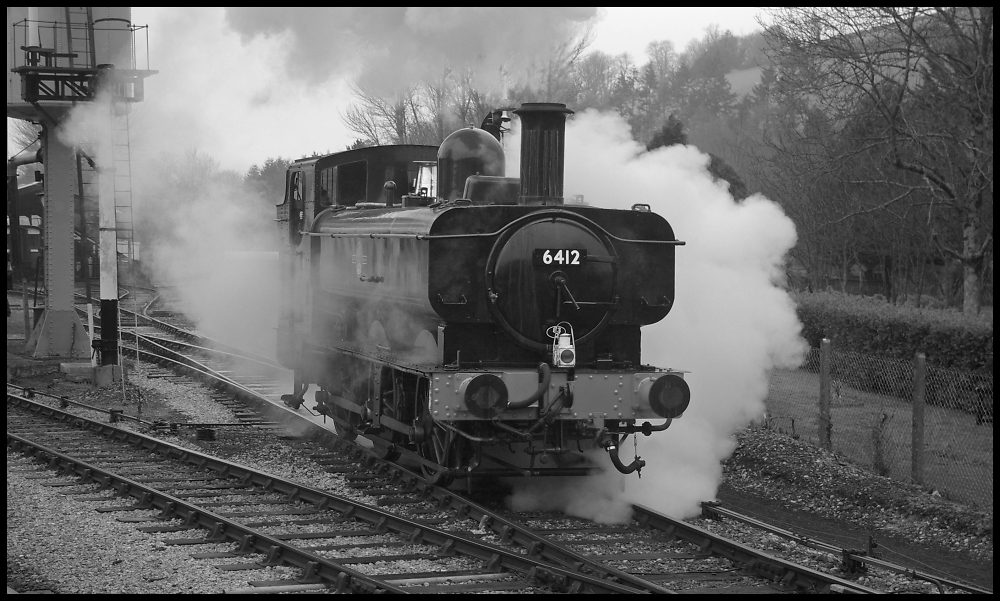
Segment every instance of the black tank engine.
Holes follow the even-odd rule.
[[[556,103],[526,103],[513,112],[521,119],[521,178],[504,178],[504,151],[496,136],[472,127],[455,132],[439,146],[377,146],[294,162],[288,170],[285,199],[276,212],[285,243],[281,254],[282,298],[278,332],[278,359],[295,373],[295,390],[284,399],[298,409],[311,385],[315,387],[315,410],[331,418],[342,437],[366,436],[383,457],[405,455],[437,483],[468,476],[579,475],[593,468],[582,452],[603,447],[622,473],[637,471],[646,463],[637,457],[627,466],[617,456],[622,437],[663,430],[688,407],[691,393],[680,372],[642,364],[639,328],[665,318],[674,300],[674,253],[679,243],[667,221],[641,204],[630,210],[611,210],[563,201],[563,170],[566,106]]]

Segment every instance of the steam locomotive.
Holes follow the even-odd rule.
[[[311,385],[316,385],[314,410],[331,419],[339,436],[368,438],[380,456],[409,459],[433,481],[444,485],[461,476],[583,475],[595,467],[583,452],[602,447],[622,474],[640,470],[646,462],[637,456],[627,466],[617,454],[624,437],[664,430],[687,409],[691,394],[681,372],[641,364],[640,327],[664,319],[673,304],[675,247],[681,245],[667,221],[639,203],[630,210],[612,210],[563,201],[565,122],[572,111],[557,103],[525,103],[513,112],[521,122],[521,178],[505,178],[505,158],[500,136],[501,111],[480,128],[456,130],[439,146],[400,145],[365,148],[296,161],[287,169],[285,197],[276,212],[282,238],[278,358],[295,375],[294,390],[282,400],[297,410]]]

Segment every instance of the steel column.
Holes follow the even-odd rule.
[[[46,292],[45,310],[29,337],[26,348],[34,357],[90,357],[90,339],[74,309],[74,252],[73,239],[74,197],[76,193],[75,150],[60,141],[55,131],[58,124],[47,118],[42,120],[42,147],[46,169],[44,189],[44,235],[43,259],[45,268],[44,277]]]

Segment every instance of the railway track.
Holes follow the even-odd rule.
[[[551,520],[509,519],[451,491],[433,486],[417,474],[383,459],[386,453],[371,450],[327,432],[319,432],[311,441],[295,443],[302,455],[327,472],[341,475],[353,491],[368,496],[378,508],[405,507],[411,515],[433,515],[447,524],[473,523],[462,530],[462,536],[502,548],[517,548],[519,553],[548,565],[636,591],[664,592],[668,590],[711,589],[734,592],[791,591],[872,593],[877,592],[836,575],[812,569],[725,538],[709,530],[671,519],[643,507],[636,507],[634,519],[628,525],[609,527],[563,516],[555,527]],[[145,360],[153,358],[208,382],[216,391],[215,400],[227,403],[251,425],[275,428],[292,413],[278,402],[272,386],[251,368],[268,369],[274,365],[230,350],[221,350],[189,333],[179,333],[184,340],[142,333]],[[852,573],[880,562],[854,552],[827,548],[827,552],[844,557],[839,571]],[[988,592],[951,581],[940,581],[901,566],[880,566],[910,575],[918,580],[931,581],[940,589]],[[739,515],[716,506],[706,506],[706,515],[739,520]],[[252,366],[246,373],[236,373],[226,364],[235,358]]]
[[[25,398],[7,394],[8,447],[36,457],[68,479],[63,485],[94,484],[103,494],[83,494],[82,500],[106,501],[114,494],[135,501],[131,504],[102,510],[156,512],[155,516],[141,515],[128,521],[155,524],[141,527],[147,533],[208,531],[204,534],[168,540],[173,545],[232,544],[231,551],[196,553],[194,558],[235,560],[215,567],[228,570],[253,570],[271,564],[299,569],[299,577],[280,581],[250,581],[250,586],[267,588],[271,592],[329,588],[341,592],[408,592],[407,587],[417,587],[417,592],[465,592],[476,591],[634,593],[637,589],[565,570],[502,546],[485,544],[436,527],[444,518],[407,519],[357,502],[158,440],[46,407]],[[410,562],[419,559],[434,561],[435,571],[415,572]],[[375,566],[367,570],[351,566]]]
[[[572,545],[589,544],[592,548],[598,541],[585,535],[614,533],[621,535],[630,533],[587,524],[555,531],[546,537],[519,523],[501,518],[494,512],[465,500],[452,519],[470,519],[479,523],[479,530],[500,544],[520,546],[531,556],[604,579],[662,592],[648,576],[667,581],[681,580],[686,573],[711,573],[717,582],[712,586],[722,586],[717,559],[704,549],[678,552],[675,547],[695,544],[702,548],[712,536],[703,532],[691,538],[677,540],[674,530],[688,531],[681,521],[667,529],[632,525],[631,530],[647,531],[638,536],[610,537],[605,545],[611,550],[595,561],[584,553],[573,550]],[[454,493],[432,485],[416,474],[386,460],[386,453],[377,449],[374,454],[353,441],[323,433],[318,448],[332,451],[309,454],[326,469],[343,473],[354,489],[376,498],[380,506],[425,504],[425,511],[448,509]],[[230,353],[213,350],[205,341],[201,346],[174,340],[151,341],[143,336],[141,347],[155,346],[156,353],[142,351],[144,358],[171,363],[202,379],[224,394],[219,399],[238,406],[256,422],[262,422],[261,414],[269,414],[273,425],[287,419],[289,411],[252,387],[214,369],[220,359],[196,357],[192,353],[204,355],[220,354],[229,357]],[[772,561],[764,554],[741,548],[739,553],[730,553],[730,559],[739,557],[746,568],[721,570],[732,575],[725,584],[739,590],[768,585],[769,580],[778,580],[785,588],[815,591],[856,588],[850,583],[797,567],[792,564]],[[660,560],[670,560],[677,570],[652,574],[648,571]],[[648,549],[643,553],[621,554],[620,548],[638,546]],[[716,549],[733,548],[729,541],[714,541]],[[755,574],[762,582],[747,584],[748,574]],[[660,526],[670,519],[661,515],[653,524]],[[698,561],[708,564],[699,568],[688,565]],[[615,557],[615,566],[608,562]]]
[[[727,508],[717,502],[707,502],[702,504],[703,516],[708,523],[723,522],[742,525],[751,528],[754,535],[768,539],[773,542],[776,536],[786,543],[777,545],[782,551],[774,554],[781,556],[811,554],[820,555],[839,564],[841,570],[854,576],[872,575],[877,573],[902,575],[908,578],[916,585],[920,583],[928,583],[940,594],[957,593],[992,594],[991,590],[986,589],[953,579],[929,573],[881,559],[866,550],[848,549],[776,526]]]
[[[601,582],[613,592],[665,592],[671,589],[712,589],[737,593],[754,591],[875,592],[842,579],[788,562],[775,561],[767,554],[725,539],[709,532],[637,506],[635,519],[629,525],[608,527],[568,517],[556,528],[548,518],[539,526],[530,519],[523,523],[510,520],[449,491],[422,483],[418,477],[355,448],[351,456],[317,453],[310,458],[336,472],[348,472],[347,481],[357,491],[372,497],[379,512],[368,517],[368,527],[393,515],[405,525],[396,527],[395,533],[409,541],[417,527],[426,529],[434,524],[446,524],[457,545],[479,544],[495,551],[499,548],[557,571],[559,581],[572,574],[593,586]],[[293,495],[300,504],[312,502],[314,508],[267,509],[311,516],[324,501],[342,514],[351,510],[337,504],[342,500],[291,482],[276,483],[272,476],[263,475],[263,490],[251,495],[238,489],[239,497],[257,496],[274,502],[264,494],[272,491],[286,501]],[[209,486],[245,487],[247,474],[210,458],[184,450],[188,463],[202,462],[216,473],[229,473],[229,483]],[[137,435],[114,434],[143,449],[168,448],[152,442],[138,442]],[[480,590],[502,590],[491,586],[504,581],[493,575],[487,582],[479,582]],[[386,512],[386,508],[403,507],[410,516],[424,516],[415,520]],[[216,492],[199,489],[198,493],[219,503],[229,503]],[[474,577],[473,572],[450,573],[433,578]],[[250,523],[273,528],[283,521],[271,519]],[[433,544],[447,551],[447,539],[434,539]],[[255,583],[270,586],[298,586],[302,583]],[[351,463],[367,465],[369,472],[359,472]],[[301,526],[317,518],[291,520]],[[88,426],[106,432],[108,426]],[[251,563],[240,562],[244,569],[251,569]],[[95,467],[76,468],[76,474]],[[105,451],[105,455],[118,457],[114,451]],[[430,576],[418,573],[416,580]],[[226,506],[234,510],[238,502]],[[71,460],[60,459],[60,466]]]

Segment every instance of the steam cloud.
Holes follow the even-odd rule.
[[[171,284],[174,306],[198,324],[199,331],[222,342],[274,358],[278,300],[277,248],[273,233],[268,226],[273,218],[273,209],[239,187],[215,181],[194,197],[166,204],[148,202],[143,209],[159,222],[162,235],[145,253],[147,270],[155,281]],[[147,202],[153,195],[164,197],[170,193],[155,180],[144,184]]]
[[[257,223],[273,226],[273,205],[281,200],[249,198],[238,186],[217,182],[193,191],[178,189],[185,177],[182,169],[177,181],[161,178],[164,156],[188,156],[196,152],[242,174],[251,163],[262,164],[267,157],[298,157],[341,150],[352,140],[337,113],[350,96],[344,78],[361,75],[373,91],[396,91],[427,77],[440,77],[446,64],[457,69],[475,64],[481,74],[498,73],[501,64],[522,65],[549,54],[554,45],[581,31],[596,14],[596,9],[554,8],[534,9],[468,8],[205,8],[183,9],[136,7],[134,20],[151,23],[149,67],[159,72],[146,80],[145,100],[134,108],[131,116],[135,219],[158,224],[160,236],[141,250],[157,281],[177,284],[183,308],[206,330],[233,344],[266,353],[261,344],[274,345],[274,329],[263,318],[275,319],[277,302],[267,297],[278,290],[270,256],[239,254],[232,251],[272,251],[270,232],[260,233]]]
[[[701,501],[713,499],[722,480],[721,462],[736,448],[732,435],[763,413],[769,368],[798,365],[805,349],[793,303],[782,287],[784,255],[796,242],[795,226],[776,204],[757,194],[736,204],[723,182],[713,182],[707,171],[709,157],[690,146],[675,146],[648,152],[630,138],[628,126],[617,116],[588,111],[575,116],[566,126],[566,197],[581,193],[590,205],[627,210],[635,202],[647,203],[670,222],[678,238],[688,243],[677,251],[675,306],[663,321],[643,329],[643,362],[691,372],[685,376],[693,392],[690,408],[667,431],[638,439],[638,454],[648,462],[640,478],[618,474],[603,451],[592,455],[610,470],[597,477],[558,481],[517,483],[511,502],[516,509],[556,509],[610,523],[628,520],[631,503],[639,503],[681,518],[699,514]],[[632,439],[620,447],[622,462],[631,462]],[[506,147],[518,148],[517,140],[511,140]]]
[[[359,61],[366,65],[360,82],[376,93],[390,93],[409,87],[424,78],[439,78],[445,66],[460,70],[474,65],[479,75],[498,74],[501,68],[531,63],[536,57],[549,55],[557,44],[573,36],[597,16],[596,8],[552,7],[327,7],[298,10],[276,7],[241,7],[226,9],[226,21],[247,41],[257,36],[282,37],[287,49],[287,67],[294,76],[312,80],[356,74]]]

